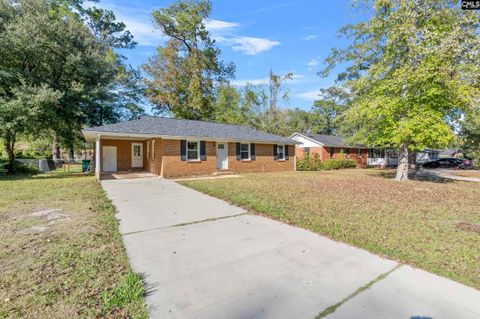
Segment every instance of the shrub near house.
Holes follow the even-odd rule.
[[[343,160],[339,159],[330,159],[322,162],[318,153],[314,153],[313,156],[306,154],[300,159],[297,158],[296,167],[298,171],[309,171],[328,170],[337,169],[354,168],[357,166],[357,162],[355,160],[347,159]]]

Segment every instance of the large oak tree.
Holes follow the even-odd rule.
[[[120,94],[132,86],[128,80],[132,73],[124,64],[121,56],[114,51],[115,48],[129,48],[134,45],[131,34],[124,31],[126,25],[115,21],[114,15],[108,11],[95,8],[83,9],[81,0],[22,0],[14,1],[0,0],[0,135],[10,162],[13,163],[15,142],[20,135],[40,136],[50,135],[54,137],[55,143],[59,141],[73,153],[74,142],[84,125],[100,124],[117,121],[123,117],[139,110],[131,105],[132,99],[125,100],[128,95]]]
[[[463,109],[475,107],[478,83],[476,79],[479,71],[478,54],[480,50],[479,25],[479,13],[461,10],[459,1],[447,0],[373,0],[371,1],[356,1],[355,5],[365,8],[369,19],[359,23],[345,26],[340,32],[351,42],[346,48],[332,50],[331,54],[326,60],[327,65],[324,74],[328,73],[332,68],[340,64],[347,67],[339,76],[339,80],[346,83],[353,95],[352,107],[348,110],[347,119],[356,132],[354,138],[361,142],[372,145],[387,145],[395,147],[399,150],[399,162],[396,180],[407,180],[409,153],[428,147],[435,148],[446,147],[454,137],[451,120],[454,114]]]

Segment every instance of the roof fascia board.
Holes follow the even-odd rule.
[[[125,133],[119,133],[96,131],[81,131],[87,138],[87,135],[94,136],[100,134],[102,138],[114,137],[137,138],[142,138],[146,139],[151,138],[157,138],[177,140],[204,140],[208,141],[231,142],[258,143],[259,144],[281,144],[294,145],[300,143],[292,139],[290,142],[282,141],[251,140],[226,139],[218,138],[207,137],[197,136],[180,136],[162,135]]]

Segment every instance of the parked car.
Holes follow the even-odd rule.
[[[465,159],[457,158],[442,158],[434,161],[430,161],[423,164],[422,167],[427,168],[444,168],[465,169],[469,169],[473,168],[473,162],[469,160]]]

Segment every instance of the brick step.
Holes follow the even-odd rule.
[[[233,175],[234,173],[234,172],[226,170],[218,170],[212,174],[215,176],[228,175]]]

